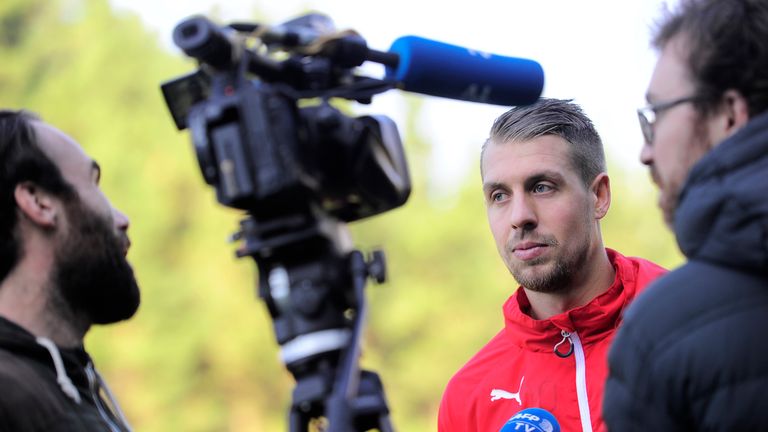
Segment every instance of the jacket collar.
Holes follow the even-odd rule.
[[[614,267],[616,274],[613,284],[603,293],[585,305],[578,307],[544,320],[535,320],[529,315],[530,303],[523,289],[519,288],[506,302],[503,307],[505,319],[505,333],[515,345],[534,351],[552,351],[554,346],[563,339],[561,331],[578,334],[583,344],[587,345],[595,341],[602,340],[606,333],[610,333],[619,325],[622,311],[635,295],[637,286],[635,265],[628,259],[612,249],[606,249],[610,261]]]

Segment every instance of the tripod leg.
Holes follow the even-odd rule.
[[[379,421],[379,432],[394,432],[394,429],[390,420],[388,413],[384,413],[380,416]]]
[[[361,370],[359,391],[354,404],[354,411],[355,417],[354,422],[355,426],[358,431],[367,431],[373,429],[383,432],[393,432],[394,430],[389,418],[389,411],[384,392],[383,385],[379,377],[374,371]]]
[[[300,411],[295,407],[290,410],[289,417],[289,432],[308,432],[308,423],[309,419]]]

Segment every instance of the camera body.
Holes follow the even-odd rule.
[[[339,93],[348,99],[370,99],[370,82],[374,79],[355,77],[349,65],[359,61],[346,61],[339,49],[325,50],[332,56],[295,54],[279,63],[249,50],[205,18],[195,17],[178,25],[173,39],[185,52],[199,60],[202,65],[199,72],[162,84],[164,96],[179,129],[189,128],[199,164],[205,181],[216,189],[217,199],[222,205],[246,210],[259,221],[305,210],[309,202],[321,211],[344,222],[351,222],[381,213],[404,204],[410,193],[411,185],[403,148],[395,122],[384,116],[347,117],[328,102]],[[359,93],[355,89],[362,82],[368,84]],[[359,46],[359,38],[352,38],[353,46]]]

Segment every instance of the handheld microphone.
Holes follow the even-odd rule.
[[[540,64],[533,60],[495,55],[415,36],[403,36],[394,41],[388,52],[399,55],[397,66],[387,65],[385,77],[396,81],[401,89],[423,94],[467,101],[509,106],[530,104],[536,101],[542,92],[544,81],[544,73]]]
[[[560,432],[560,426],[553,414],[541,408],[527,408],[522,410],[510,418],[502,427],[499,432],[511,432],[515,431],[528,432]]]

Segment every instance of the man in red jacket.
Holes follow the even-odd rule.
[[[489,223],[501,257],[521,287],[504,304],[505,327],[456,373],[447,386],[441,403],[438,423],[440,432],[499,431],[510,418],[523,409],[537,407],[552,412],[563,431],[606,431],[600,415],[604,384],[607,374],[607,351],[621,320],[622,311],[643,287],[666,270],[646,260],[626,257],[603,246],[599,223],[610,207],[610,185],[601,140],[592,123],[575,103],[552,99],[542,99],[532,105],[513,108],[496,120],[481,155],[481,173]]]

